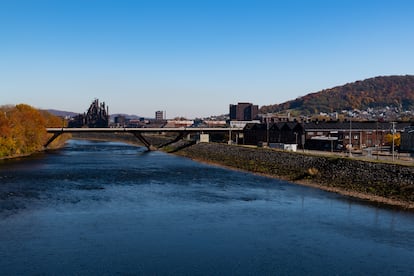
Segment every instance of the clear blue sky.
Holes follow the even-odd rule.
[[[414,0],[302,0],[233,0],[168,0],[112,0],[0,0],[0,105],[26,103],[39,108],[51,108],[84,113],[95,97],[106,102],[110,108],[110,113],[126,113],[153,117],[156,110],[166,110],[167,117],[182,116],[190,118],[228,113],[228,104],[246,101],[260,105],[275,104],[327,88],[380,75],[397,75],[414,74]]]

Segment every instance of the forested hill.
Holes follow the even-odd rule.
[[[289,110],[295,110],[303,114],[309,115],[324,112],[328,113],[337,111],[357,109],[362,110],[369,108],[376,108],[388,106],[398,107],[403,110],[414,109],[414,75],[407,75],[405,76],[384,76],[376,77],[343,85],[313,93],[307,95],[284,103],[265,106],[260,108],[261,113],[277,112]]]

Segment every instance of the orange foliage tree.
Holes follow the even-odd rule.
[[[15,148],[15,143],[12,137],[12,127],[11,123],[7,114],[11,109],[11,107],[5,106],[0,108],[0,157],[5,156],[12,155]]]
[[[400,146],[401,142],[401,137],[400,133],[396,133],[394,134],[390,133],[385,136],[386,143],[389,145],[392,145],[393,141],[394,138],[394,145],[398,147]]]
[[[0,157],[28,154],[38,151],[42,149],[49,136],[46,131],[46,127],[51,126],[62,126],[62,121],[61,119],[46,112],[38,110],[26,104],[20,104],[15,106],[6,106],[0,107]]]

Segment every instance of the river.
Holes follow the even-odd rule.
[[[414,213],[384,208],[343,196],[293,184],[280,180],[198,163],[187,159],[121,143],[71,140],[63,149],[16,160],[0,161],[0,271],[2,275],[308,275],[414,275]]]

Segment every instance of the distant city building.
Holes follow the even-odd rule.
[[[230,120],[245,121],[250,121],[258,118],[258,105],[254,105],[251,103],[239,103],[236,105],[230,104],[230,112],[229,110],[230,116]]]
[[[233,128],[244,128],[247,124],[254,123],[258,124],[261,122],[258,120],[252,120],[248,121],[230,121],[230,127]]]
[[[263,123],[272,122],[282,122],[299,121],[298,118],[294,117],[291,116],[290,112],[285,113],[287,114],[273,114],[275,113],[260,114],[258,115]]]
[[[138,128],[143,127],[146,123],[147,122],[140,120],[142,119],[130,119],[129,121],[128,119],[127,127],[130,128]]]
[[[205,119],[204,124],[208,127],[225,127],[227,124],[227,122],[223,120],[222,121],[206,120]]]
[[[168,120],[167,124],[163,127],[170,128],[188,127],[189,127],[193,125],[194,124],[194,120]]]
[[[164,120],[164,112],[162,111],[156,111],[155,114],[155,120],[159,121]]]
[[[332,150],[332,145],[335,149],[339,148],[331,143],[336,143],[340,145],[340,148],[344,149],[348,148],[361,149],[373,147],[380,147],[387,144],[386,135],[391,133],[391,126],[389,122],[368,121],[344,122],[331,121],[323,122],[315,121],[304,124],[306,144],[304,148],[323,150]],[[405,128],[410,126],[411,122],[399,122],[396,126],[396,131],[399,133],[403,132]]]
[[[293,122],[279,122],[275,123],[267,124],[263,123],[250,123],[245,126],[243,131],[244,137],[244,144],[249,145],[258,145],[266,143],[272,147],[276,147],[284,149],[288,149],[282,144],[295,144],[300,146],[304,145],[303,144],[302,138],[305,131],[304,127],[301,123]]]
[[[120,116],[116,116],[114,119],[114,122],[117,127],[123,127],[125,126],[127,121],[125,116],[119,115]]]

